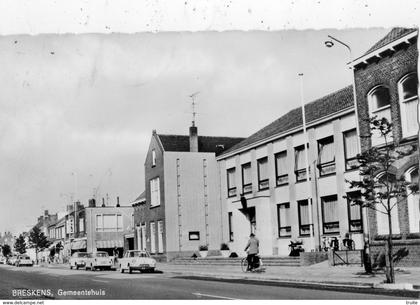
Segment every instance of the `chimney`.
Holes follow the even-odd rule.
[[[116,207],[120,207],[119,200],[119,196],[117,196],[117,203]]]
[[[190,152],[198,152],[198,132],[197,128],[194,124],[194,121],[192,125],[189,129],[189,136],[190,148]]]
[[[91,207],[96,207],[96,200],[94,199],[89,199],[88,206]]]

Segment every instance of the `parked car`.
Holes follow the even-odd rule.
[[[7,258],[3,256],[1,257],[0,258],[0,264],[6,264],[7,262]]]
[[[17,259],[17,255],[12,255],[14,256],[10,256],[7,261],[7,264],[10,265],[15,265]]]
[[[150,257],[150,255],[147,251],[135,250],[131,250],[126,252],[123,258],[119,259],[119,264],[120,272],[123,273],[126,269],[130,273],[132,273],[132,270],[139,270],[140,272],[145,271],[154,272],[156,265],[156,260]]]
[[[15,266],[19,267],[22,266],[33,266],[34,263],[28,255],[19,255],[16,260],[15,262]]]
[[[94,271],[97,269],[111,269],[113,265],[113,258],[109,256],[107,252],[99,251],[94,253],[90,253],[86,259],[86,263],[85,268],[86,270],[91,269],[89,270]]]
[[[74,252],[69,261],[69,265],[70,269],[76,268],[77,269],[81,268],[86,266],[86,262],[88,258],[90,253],[84,252]]]

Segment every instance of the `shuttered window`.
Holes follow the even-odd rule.
[[[288,174],[287,153],[285,150],[284,152],[277,153],[275,157],[276,163],[276,184],[277,186],[285,184],[289,183],[288,182]]]
[[[339,223],[338,202],[337,197],[338,196],[335,195],[331,196],[323,197],[321,198],[322,206],[323,228],[323,232],[324,234],[333,233],[339,233]]]

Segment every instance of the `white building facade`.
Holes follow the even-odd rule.
[[[353,102],[352,88],[348,87],[306,105],[307,139],[303,133],[301,109],[297,108],[272,123],[221,155],[217,157],[221,184],[222,215],[223,215],[222,238],[230,244],[230,250],[245,256],[244,249],[251,231],[260,239],[260,254],[265,255],[284,256],[289,254],[290,250],[288,246],[291,240],[302,240],[305,251],[318,250],[325,247],[333,237],[343,238],[347,232],[355,242],[356,249],[363,248],[363,235],[364,219],[361,208],[350,205],[345,197],[350,190],[346,180],[355,180],[358,176],[356,156],[358,152],[355,116]],[[306,180],[305,143],[308,147],[308,160],[310,171],[310,181]]]

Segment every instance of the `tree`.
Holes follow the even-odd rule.
[[[41,230],[36,226],[30,231],[29,236],[29,243],[30,247],[35,249],[36,259],[37,263],[38,261],[38,253],[46,248],[50,245],[50,243],[47,238]]]
[[[359,169],[361,180],[355,181],[346,181],[350,184],[350,188],[361,190],[360,197],[354,196],[348,196],[352,204],[367,208],[383,214],[387,216],[388,233],[386,239],[385,247],[386,283],[395,283],[393,254],[392,225],[392,210],[397,209],[399,203],[412,193],[418,192],[418,182],[412,183],[405,181],[404,177],[397,177],[393,170],[393,164],[399,160],[411,154],[414,149],[410,146],[401,146],[392,140],[392,131],[393,125],[385,118],[378,119],[374,117],[368,120],[370,125],[370,132],[368,136],[360,136],[363,137],[370,137],[375,134],[381,137],[384,141],[385,146],[379,147],[372,147],[358,155]]]
[[[21,254],[24,254],[26,251],[26,244],[24,236],[21,233],[18,238],[16,240],[14,247],[15,251]]]
[[[4,244],[2,247],[2,253],[4,257],[6,257],[11,254],[11,249],[9,245],[8,244]]]

